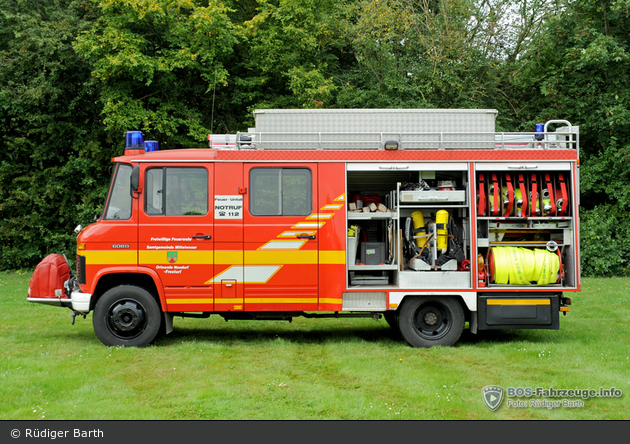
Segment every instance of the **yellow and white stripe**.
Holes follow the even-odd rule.
[[[334,215],[334,213],[314,213],[306,217],[307,220],[318,220],[331,219]]]
[[[255,265],[257,266],[233,266],[223,271],[205,283],[206,284],[221,284],[222,280],[232,280],[240,284],[263,284],[268,282],[278,271],[283,265],[265,266]]]
[[[295,237],[298,235],[308,235],[306,236],[316,235],[317,231],[285,231],[277,236],[279,238]]]
[[[320,228],[324,225],[323,221],[322,223],[316,222],[299,222],[290,228],[295,229],[307,228],[306,229],[310,228],[311,229],[316,228]]]
[[[308,240],[272,240],[261,246],[258,250],[299,250]]]

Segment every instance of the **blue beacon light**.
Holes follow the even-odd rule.
[[[126,131],[126,149],[144,149],[143,137],[141,131]]]
[[[146,141],[144,142],[144,146],[145,152],[151,152],[158,151],[159,149],[159,145],[157,141],[152,140],[150,141]]]
[[[545,124],[543,123],[537,123],[535,126],[535,133],[536,131],[535,139],[538,140],[543,140],[545,136],[544,135],[544,130]]]

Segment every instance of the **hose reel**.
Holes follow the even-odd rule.
[[[491,247],[488,256],[488,266],[490,274],[490,283],[501,285],[546,285],[559,283],[563,276],[563,268],[561,253],[557,246],[552,252],[553,245],[548,245],[548,249],[531,249],[520,247]]]

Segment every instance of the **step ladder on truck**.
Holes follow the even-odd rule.
[[[128,131],[126,153],[113,159],[114,171],[103,214],[94,224],[78,229],[76,271],[72,271],[64,255],[48,255],[35,270],[29,286],[28,301],[71,308],[73,316],[92,313],[96,336],[107,345],[142,346],[173,330],[173,317],[207,317],[214,315],[232,319],[289,320],[293,318],[358,317],[384,318],[413,347],[455,344],[466,327],[472,332],[499,329],[559,329],[560,313],[567,314],[572,300],[565,295],[580,290],[579,253],[579,128],[564,120],[551,120],[526,133],[495,133],[496,110],[350,109],[321,110],[255,110],[255,128],[232,135],[209,135],[209,148],[160,150],[157,141],[143,141],[141,131]]]

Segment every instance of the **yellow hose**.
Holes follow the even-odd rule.
[[[492,251],[494,259],[494,282],[498,284],[508,284],[509,280],[509,268],[505,266],[496,267],[496,264],[506,264],[508,261],[507,254],[507,250],[500,248],[493,248]]]
[[[538,285],[545,285],[556,283],[560,269],[560,261],[557,253],[542,249],[537,249],[531,250],[526,248],[516,247],[493,247],[492,251],[494,271],[490,274],[494,276],[493,283],[498,284],[525,285],[529,285],[534,283]]]
[[[507,214],[507,209],[510,204],[508,186],[504,186],[500,189],[502,190],[503,204],[503,210],[505,211],[504,216],[509,216],[513,215],[514,209],[515,208],[511,208],[509,214]]]
[[[521,190],[518,188],[516,189],[515,190],[515,197],[516,215],[517,217],[521,217],[523,216],[522,211],[523,202],[523,198]]]

